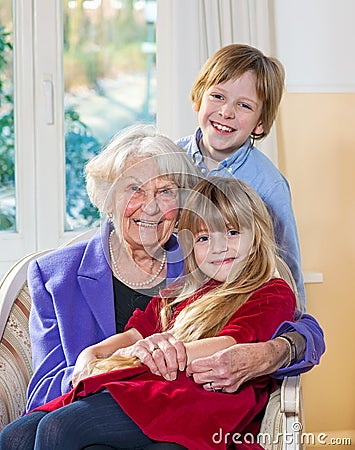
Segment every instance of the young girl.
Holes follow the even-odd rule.
[[[125,448],[143,447],[155,441],[173,442],[194,450],[237,448],[262,448],[256,443],[251,444],[250,433],[256,436],[264,408],[276,382],[267,376],[258,378],[247,383],[235,394],[224,394],[219,387],[209,383],[202,388],[186,375],[185,370],[191,361],[235,344],[268,340],[281,322],[294,319],[295,296],[289,284],[280,278],[277,266],[285,268],[277,255],[270,218],[262,201],[250,187],[237,179],[216,178],[201,181],[190,194],[179,222],[179,238],[185,254],[186,275],[183,283],[173,285],[152,299],[144,312],[137,309],[127,324],[126,330],[84,350],[78,359],[75,372],[75,388],[67,394],[58,398],[11,424],[0,435],[0,449],[79,449],[96,444]],[[169,376],[169,369],[163,378],[155,367],[154,374],[147,368],[160,359],[178,369],[175,376]],[[87,378],[86,365],[90,361],[90,371],[97,374]],[[243,442],[243,436],[247,433],[249,442]]]

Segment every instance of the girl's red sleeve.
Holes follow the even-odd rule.
[[[128,321],[125,327],[125,331],[131,328],[136,328],[144,338],[153,334],[161,331],[159,325],[160,323],[159,318],[159,314],[161,306],[161,296],[155,296],[148,304],[144,312],[137,308],[133,313],[131,317]]]
[[[282,322],[293,320],[295,311],[296,301],[294,293],[285,281],[281,279],[272,279],[252,294],[248,301],[239,307],[221,331],[216,335],[220,336],[227,335],[233,337],[237,343],[246,343],[262,341],[266,341],[270,339],[275,331]]]

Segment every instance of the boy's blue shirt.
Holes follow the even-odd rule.
[[[230,156],[218,164],[217,168],[209,171],[203,161],[203,157],[198,145],[203,133],[199,127],[194,134],[180,139],[176,143],[185,150],[205,177],[215,176],[232,177],[238,178],[252,187],[261,197],[267,206],[272,217],[277,244],[282,250],[281,255],[291,270],[296,283],[302,309],[305,310],[305,292],[301,264],[298,235],[292,206],[292,202],[289,184],[286,179],[267,156],[253,146],[250,139]],[[274,336],[279,335],[287,331],[297,331],[305,337],[307,342],[305,360],[285,369],[279,369],[273,376],[280,378],[297,374],[310,370],[314,364],[318,364],[321,356],[325,350],[325,346],[323,333],[317,321],[311,316],[304,314],[294,323],[289,322],[280,327]]]

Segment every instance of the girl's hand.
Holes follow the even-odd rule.
[[[79,355],[75,364],[72,380],[72,386],[74,387],[83,379],[89,376],[87,365],[93,360],[98,358],[97,352],[95,350],[93,345],[84,349]]]
[[[135,356],[139,358],[141,362],[149,368],[152,373],[163,376],[166,380],[175,380],[179,370],[181,371],[185,369],[187,362],[186,350],[184,344],[176,339],[169,333],[166,332],[154,334],[144,339],[139,340],[134,344],[128,347],[117,350],[114,354],[127,357]]]
[[[79,355],[75,364],[72,381],[74,388],[78,383],[79,381],[89,376],[88,365],[92,360],[106,358],[110,356],[119,348],[126,351],[126,353],[122,353],[123,356],[132,356],[135,354],[129,354],[129,349],[133,347],[135,343],[142,339],[142,336],[136,329],[132,328],[127,331],[113,335],[96,344],[90,346],[84,349]]]

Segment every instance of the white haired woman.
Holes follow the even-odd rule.
[[[126,129],[116,135],[103,151],[86,165],[88,194],[93,204],[98,207],[102,217],[102,226],[91,239],[50,253],[33,262],[29,269],[28,281],[33,302],[30,319],[30,330],[33,358],[34,373],[28,388],[27,411],[43,404],[70,390],[72,385],[73,369],[79,353],[85,348],[123,330],[126,323],[136,308],[144,309],[152,297],[183,272],[183,259],[173,232],[185,194],[197,181],[197,171],[185,153],[169,139],[159,133],[153,126],[140,124]]]

